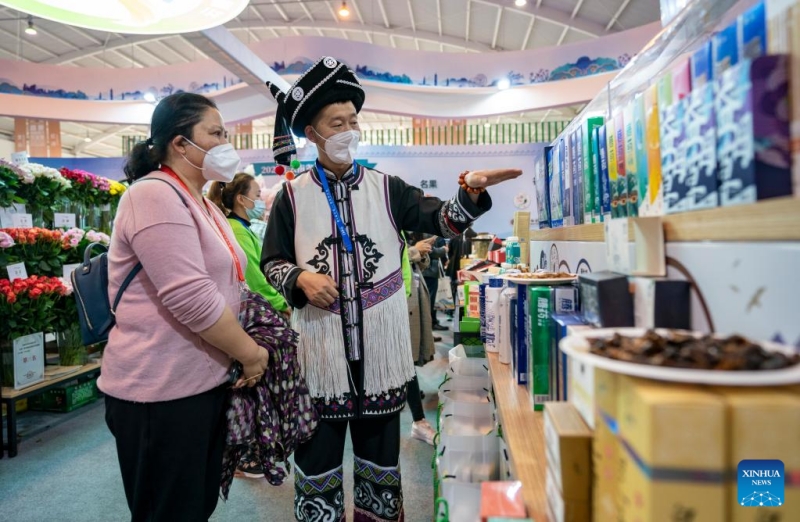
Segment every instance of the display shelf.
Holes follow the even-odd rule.
[[[537,521],[548,520],[545,484],[546,465],[543,412],[533,412],[527,388],[516,383],[510,365],[500,363],[497,353],[487,353],[497,410],[505,441],[508,447],[511,468],[514,478],[522,482],[524,500],[528,510],[528,516]]]
[[[85,365],[79,371],[47,379],[42,382],[20,390],[16,390],[11,387],[0,387],[0,402],[6,405],[7,416],[6,421],[7,440],[0,439],[2,446],[0,450],[0,458],[2,458],[3,451],[7,451],[9,457],[16,457],[18,450],[16,418],[17,417],[16,406],[17,401],[42,393],[54,387],[59,384],[100,372],[101,364],[96,362],[92,362]]]
[[[764,201],[753,204],[725,207],[667,215],[663,217],[666,242],[733,241],[800,241],[800,199],[788,197]],[[531,241],[604,241],[604,224],[587,224],[553,229],[539,229],[531,231]]]

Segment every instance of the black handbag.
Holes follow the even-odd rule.
[[[108,270],[107,247],[99,243],[92,243],[85,248],[83,264],[72,272],[71,277],[73,292],[77,304],[81,334],[84,345],[90,345],[107,341],[110,331],[116,323],[115,313],[122,296],[127,287],[142,268],[142,263],[137,263],[124,280],[119,289],[112,306],[109,302],[108,289]],[[181,199],[184,205],[188,206],[187,202],[177,189],[167,181],[157,178],[143,178],[137,182],[152,180],[162,181],[171,187]],[[95,249],[102,251],[93,258],[92,254]]]

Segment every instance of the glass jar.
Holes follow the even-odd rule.
[[[509,236],[506,240],[506,263],[513,265],[518,265],[520,262],[521,252],[520,241],[519,237],[515,236]]]
[[[88,360],[88,355],[87,348],[83,344],[81,335],[79,325],[75,324],[65,331],[60,331],[56,333],[56,337],[58,346],[60,366],[73,366],[86,364]]]

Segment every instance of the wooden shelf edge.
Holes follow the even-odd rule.
[[[767,200],[752,204],[724,207],[662,216],[665,230],[665,241],[670,242],[733,241],[800,241],[800,199],[791,197]],[[553,229],[535,229],[530,231],[530,240],[535,241],[604,241],[604,225],[600,223],[579,225]]]
[[[11,387],[4,387],[0,389],[0,398],[5,399],[13,399],[62,382],[66,382],[100,369],[101,365],[96,362],[86,363],[83,368],[73,373],[46,380],[22,389],[16,390]]]
[[[544,422],[542,412],[533,412],[528,392],[523,386],[516,384],[510,365],[500,363],[497,353],[487,353],[497,410],[503,433],[503,437],[508,447],[510,461],[514,477],[522,482],[524,500],[528,510],[528,515],[535,520],[548,520],[546,492],[545,486],[546,464],[544,436]]]

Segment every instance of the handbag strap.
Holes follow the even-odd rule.
[[[118,291],[111,309],[112,314],[114,314],[124,292],[135,277],[140,272],[143,267],[140,261],[130,271],[122,283]],[[146,177],[134,182],[137,183],[150,180],[160,181],[168,185],[178,196],[186,207],[188,208],[188,204],[182,194],[168,181],[158,178],[150,178]],[[91,248],[91,244],[87,249],[88,252]]]

